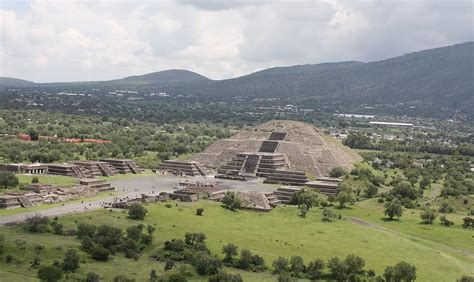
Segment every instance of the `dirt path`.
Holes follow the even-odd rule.
[[[474,252],[449,246],[444,244],[424,239],[425,238],[418,237],[384,228],[383,227],[373,223],[362,220],[358,218],[350,217],[345,217],[348,221],[354,224],[364,226],[378,231],[397,236],[406,238],[414,242],[419,243],[425,241],[438,246],[443,249],[454,252],[461,253],[468,256],[474,260]],[[425,244],[422,245],[437,251],[441,251],[439,249],[435,249]]]

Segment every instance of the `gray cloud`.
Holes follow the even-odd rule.
[[[216,79],[233,77],[273,66],[351,60],[370,61],[383,59],[414,51],[474,40],[473,23],[473,1],[367,1],[363,0],[277,1],[193,1],[181,0],[173,1],[113,2],[103,0],[86,2],[82,1],[32,1],[29,10],[22,7],[20,12],[10,5],[0,10],[0,75],[17,77],[37,81],[58,81],[110,79],[172,68],[188,69]]]

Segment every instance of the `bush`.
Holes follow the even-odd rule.
[[[36,215],[27,216],[25,222],[25,227],[28,231],[33,232],[39,233],[46,232],[48,229],[49,222],[49,218],[45,216],[41,216],[40,214],[34,214]]]
[[[457,282],[474,282],[474,277],[472,276],[463,275],[460,279],[457,279]]]
[[[89,272],[86,277],[85,282],[99,282],[100,280],[100,279],[99,275],[93,272]]]
[[[79,268],[79,264],[80,258],[78,254],[75,250],[74,250],[71,249],[66,252],[62,267],[65,272],[73,272]]]
[[[135,282],[135,279],[126,277],[126,276],[121,274],[119,275],[118,275],[113,278],[113,282]]]
[[[242,282],[243,280],[240,274],[235,274],[237,275],[231,274],[230,274],[223,272],[221,272],[213,276],[209,277],[209,282]]]
[[[439,212],[444,213],[450,213],[454,212],[454,208],[450,206],[448,202],[444,201],[441,203],[441,207],[439,208]]]
[[[128,217],[132,219],[139,220],[143,220],[145,217],[148,211],[140,204],[136,203],[133,203],[130,207],[128,213]]]
[[[421,218],[423,223],[426,224],[432,224],[436,217],[436,214],[430,209],[426,209],[420,214],[420,218]]]
[[[444,215],[440,217],[441,224],[447,227],[449,227],[455,224],[454,223],[454,222],[451,221],[447,219],[448,218]]]
[[[390,266],[386,268],[383,275],[387,282],[388,281],[402,281],[406,282],[415,281],[416,277],[416,267],[407,263],[403,261],[394,266]]]
[[[166,206],[164,207],[168,208],[172,208],[172,205],[169,203],[168,203],[164,205]]]
[[[19,180],[17,176],[12,172],[4,171],[0,171],[0,188],[9,189],[7,188],[12,188],[16,187],[19,183]]]
[[[201,216],[203,215],[204,209],[202,208],[197,208],[196,213],[196,215]]]
[[[225,195],[222,200],[222,202],[227,209],[234,211],[240,208],[241,206],[241,201],[237,194],[235,192],[231,191],[227,191],[225,194]]]
[[[283,257],[278,257],[277,259],[273,261],[272,265],[274,268],[274,273],[279,274],[287,272],[289,268],[289,260]]]
[[[91,257],[95,260],[100,261],[107,261],[109,258],[110,254],[111,254],[109,250],[100,246],[96,246],[92,251],[91,253]]]
[[[61,269],[58,268],[54,266],[42,266],[38,271],[37,277],[42,281],[52,282],[59,281],[62,277],[63,273],[62,273]]]
[[[337,166],[339,167],[333,167],[329,172],[329,176],[332,177],[340,177],[346,174],[345,170],[341,167]]]
[[[33,176],[31,183],[33,184],[38,183],[39,183],[39,178],[37,176]]]
[[[63,226],[62,224],[58,223],[55,221],[51,224],[54,234],[57,235],[64,235]]]

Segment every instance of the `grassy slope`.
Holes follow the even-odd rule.
[[[447,229],[438,225],[430,226],[421,225],[415,215],[404,216],[400,222],[385,222],[381,220],[378,204],[370,201],[354,208],[336,212],[379,224],[391,232],[381,231],[373,227],[355,224],[349,221],[341,220],[331,223],[322,223],[320,219],[320,211],[316,209],[312,210],[305,219],[299,218],[296,207],[280,207],[268,213],[259,213],[247,211],[232,212],[222,209],[218,204],[205,202],[186,204],[181,204],[177,207],[165,208],[163,204],[148,205],[149,215],[144,223],[157,225],[155,247],[165,240],[182,236],[187,231],[203,231],[208,237],[208,244],[213,253],[219,254],[223,244],[232,242],[243,248],[248,248],[264,257],[268,265],[278,256],[302,255],[306,262],[316,258],[328,259],[335,256],[343,257],[351,253],[359,255],[366,259],[368,269],[373,269],[380,275],[386,266],[404,260],[417,266],[419,281],[431,281],[436,277],[436,281],[452,281],[464,274],[474,274],[471,267],[474,259],[449,247],[473,251],[471,231],[461,230],[459,226]],[[18,238],[24,238],[29,242],[39,242],[46,245],[50,253],[42,260],[49,263],[55,258],[61,258],[67,245],[77,247],[77,240],[48,234],[32,235],[12,227],[2,227],[7,236],[8,252],[13,253],[25,262],[20,266],[13,268],[0,263],[0,271],[14,271],[13,277],[35,275],[35,271],[28,271],[28,263],[33,254],[26,256],[12,247],[12,241]],[[124,266],[140,281],[146,278],[151,269],[162,271],[162,265],[147,260],[147,256],[154,251],[149,250],[136,262],[126,259],[119,255],[110,263],[86,263],[77,276],[84,275],[89,271],[95,271],[109,280],[118,273],[128,273]],[[126,214],[102,210],[76,215],[65,216],[60,221],[68,228],[75,228],[74,221],[101,224],[105,223],[123,227],[137,223],[125,218]],[[248,281],[267,281],[273,279],[268,273],[258,274],[244,273]],[[204,216],[200,217],[195,216],[195,208],[201,206],[205,208]],[[65,246],[62,251],[51,251],[55,245]]]

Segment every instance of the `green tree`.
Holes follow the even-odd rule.
[[[386,280],[387,281],[402,282],[406,282],[415,281],[416,277],[416,267],[407,263],[403,261],[394,266],[390,266],[386,268],[383,275]]]
[[[306,270],[307,270],[308,276],[311,280],[317,280],[321,278],[325,265],[324,261],[318,259],[309,263]]]
[[[346,174],[346,172],[342,167],[338,166],[337,167],[333,167],[329,172],[329,176],[332,177],[340,177]]]
[[[138,203],[133,203],[130,207],[128,213],[128,217],[132,219],[139,220],[143,220],[148,212],[145,207]]]
[[[41,216],[40,214],[36,214],[28,216],[27,216],[25,220],[25,227],[28,231],[37,233],[41,233],[47,231],[48,229],[49,222],[49,218],[45,216]]]
[[[426,209],[420,213],[420,218],[421,218],[423,223],[426,224],[432,224],[436,217],[436,215],[433,210],[426,208],[428,209]]]
[[[54,282],[58,281],[62,278],[63,272],[58,267],[54,266],[44,266],[40,268],[39,269],[37,274],[38,278],[42,281],[49,282]]]
[[[385,205],[385,207],[384,214],[390,218],[391,219],[393,219],[395,217],[399,218],[401,217],[403,212],[403,208],[400,201],[396,198],[393,198],[390,202],[386,202]]]
[[[306,269],[303,259],[301,256],[292,256],[290,260],[290,271],[292,272],[295,277],[297,277],[301,278]]]
[[[87,273],[86,277],[85,282],[99,282],[100,280],[100,279],[99,275],[93,272],[88,272],[90,273]]]
[[[240,208],[241,206],[241,201],[237,194],[233,191],[227,191],[224,196],[222,200],[222,202],[227,209],[234,211]]]
[[[11,188],[15,188],[19,183],[19,180],[17,176],[12,172],[4,171],[0,171],[0,187],[2,187],[5,189]]]
[[[79,268],[80,257],[76,251],[72,249],[71,249],[66,252],[62,267],[65,272],[73,272]]]
[[[224,261],[229,263],[233,261],[233,257],[237,255],[238,253],[238,247],[232,243],[230,243],[228,244],[223,246],[222,249],[222,253],[226,255],[225,256]]]
[[[277,259],[273,261],[272,265],[274,269],[274,273],[279,274],[286,272],[289,270],[289,260],[283,257],[278,257]]]

